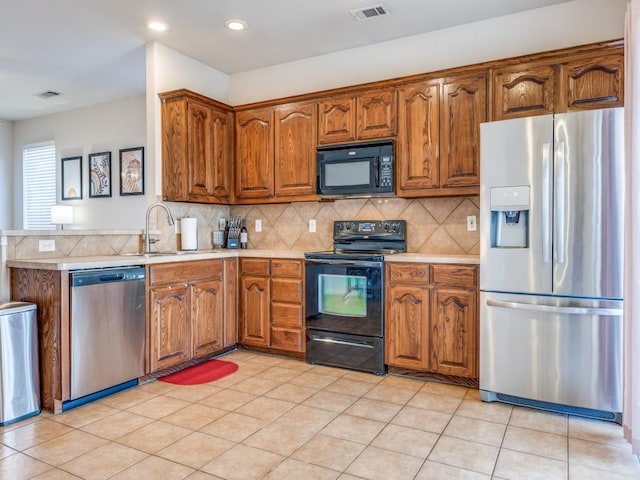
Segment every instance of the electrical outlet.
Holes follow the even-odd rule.
[[[311,233],[315,233],[316,231],[316,219],[309,219],[309,232]]]
[[[49,240],[39,240],[39,252],[51,252],[55,251],[55,242],[54,238]]]
[[[260,219],[256,219],[255,222],[255,232],[261,232],[262,230],[262,220]]]
[[[477,217],[474,215],[469,215],[471,216],[467,216],[467,231],[476,231],[477,229]]]

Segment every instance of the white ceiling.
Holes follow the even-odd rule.
[[[449,27],[564,2],[569,0],[382,0],[229,0],[3,0],[0,18],[0,119],[17,120],[70,109],[145,92],[145,43],[154,40],[230,75],[236,73]],[[391,15],[358,22],[349,14],[350,10],[379,4],[384,3]],[[248,30],[234,33],[224,28],[224,20],[238,17],[248,23]],[[146,29],[146,22],[157,18],[171,25],[167,32],[155,33]],[[61,96],[44,100],[34,95],[47,90],[62,92]]]

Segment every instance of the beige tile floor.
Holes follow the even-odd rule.
[[[476,390],[392,376],[378,377],[370,374],[310,365],[300,361],[236,350],[223,358],[239,363],[239,371],[219,381],[197,386],[178,386],[154,381],[56,416],[43,415],[0,429],[0,479],[92,479],[287,480],[445,480],[466,479],[617,480],[640,478],[640,468],[618,425],[480,401]]]

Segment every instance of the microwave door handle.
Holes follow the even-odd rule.
[[[380,157],[376,156],[373,161],[374,167],[374,185],[377,189],[379,186],[379,158]]]

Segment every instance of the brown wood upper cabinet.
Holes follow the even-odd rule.
[[[493,119],[498,120],[533,115],[554,113],[555,69],[550,65],[545,65],[524,67],[519,65],[497,70],[493,74],[494,101],[493,106]]]
[[[317,132],[317,106],[311,102],[299,102],[289,104],[242,111],[236,114],[236,197],[240,203],[248,199],[270,199],[282,197],[295,197],[313,196],[315,192],[315,151]]]
[[[587,58],[580,58],[560,64],[560,92],[558,106],[558,111],[566,111],[623,106],[624,78],[624,56],[621,48],[618,52],[607,55],[599,55]]]
[[[319,102],[319,115],[318,144],[331,144],[389,137],[396,135],[396,93],[394,89],[378,89],[347,95],[341,95],[328,98]]]
[[[206,203],[231,203],[231,167],[233,147],[233,114],[230,107],[187,90],[177,90],[160,94],[162,105],[162,159],[163,199],[167,201],[176,201]]]
[[[600,50],[572,55],[567,58],[512,65],[494,69],[492,75],[493,100],[491,116],[492,120],[499,120],[534,115],[557,113],[579,110],[623,106],[624,77],[623,47],[610,49],[605,54]]]
[[[475,75],[432,80],[400,86],[398,90],[398,123],[399,129],[396,153],[397,177],[396,194],[401,197],[413,197],[473,194],[479,191],[479,124],[486,120],[486,73]]]

